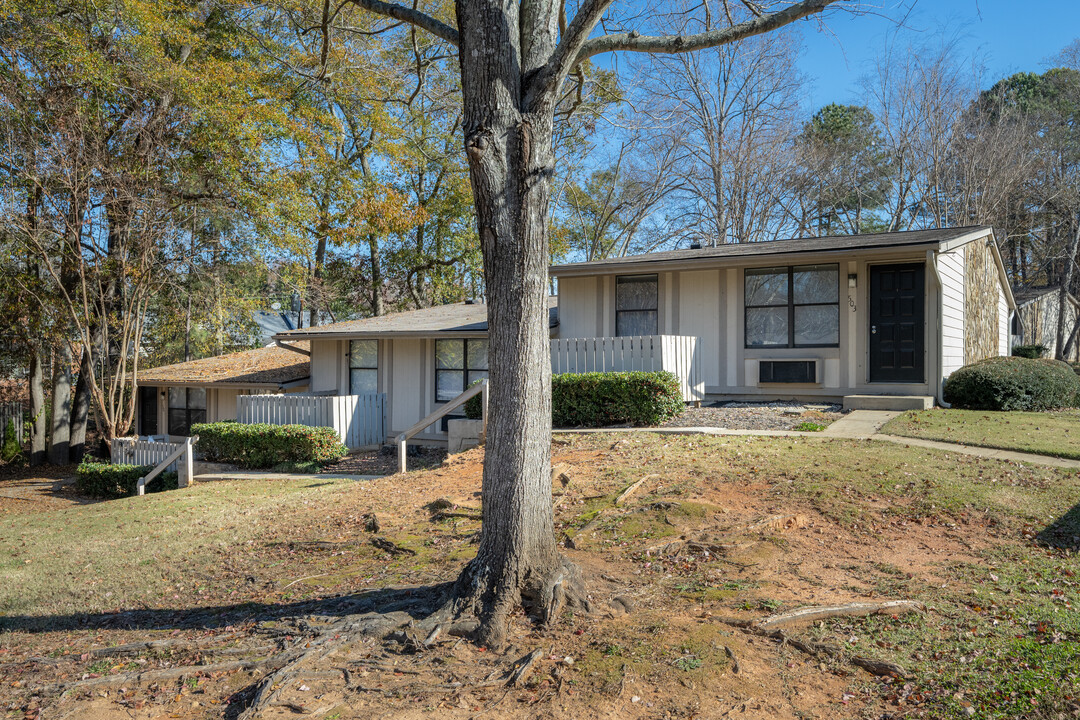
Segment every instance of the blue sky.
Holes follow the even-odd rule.
[[[811,111],[831,102],[846,103],[859,102],[858,79],[869,71],[869,65],[891,34],[897,33],[897,20],[905,18],[905,40],[916,43],[924,36],[931,42],[942,34],[956,38],[964,57],[979,56],[985,65],[987,79],[991,82],[1018,71],[1043,71],[1046,61],[1080,35],[1080,3],[1075,0],[928,0],[860,0],[861,6],[877,14],[854,16],[846,11],[830,11],[826,16],[827,32],[818,32],[813,21],[800,23],[805,47],[801,66],[811,82],[809,105]]]

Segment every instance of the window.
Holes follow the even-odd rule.
[[[350,394],[376,393],[378,391],[377,362],[378,340],[352,340],[350,344],[349,354]]]
[[[809,265],[805,266],[754,269],[745,271],[745,344],[746,348],[765,347],[834,347],[839,345],[838,265]]]
[[[616,336],[633,336],[656,335],[658,331],[657,318],[658,299],[657,274],[652,275],[620,276],[616,277]]]
[[[475,381],[488,377],[488,341],[484,339],[450,339],[435,341],[436,390],[435,397],[436,402],[448,402],[456,397]]]
[[[168,431],[170,435],[189,436],[192,424],[202,423],[206,421],[206,390],[202,388],[193,388],[173,387],[168,390]]]

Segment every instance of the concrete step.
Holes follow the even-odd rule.
[[[934,407],[934,397],[930,396],[871,395],[847,395],[842,398],[844,411],[853,410],[882,410],[897,411],[930,409]]]

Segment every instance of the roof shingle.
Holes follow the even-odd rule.
[[[272,346],[185,362],[139,371],[138,382],[145,385],[164,384],[181,384],[195,386],[277,386],[306,379],[310,376],[310,363],[308,358],[295,352]],[[295,346],[304,350],[308,350],[308,343],[298,341]]]

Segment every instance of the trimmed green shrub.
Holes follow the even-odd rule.
[[[1030,344],[1028,345],[1017,345],[1012,348],[1012,356],[1031,359],[1036,359],[1044,357],[1048,348],[1041,344]]]
[[[944,400],[957,408],[981,410],[1038,411],[1077,406],[1080,401],[1080,378],[1067,363],[1048,359],[1032,359],[1017,357],[995,357],[962,367],[947,378],[944,387]]]
[[[0,449],[0,460],[6,463],[10,463],[21,456],[22,450],[16,436],[16,427],[13,419],[9,419],[5,429],[3,445]]]
[[[573,374],[561,374],[552,376],[552,399],[553,427],[601,427],[617,424],[658,425],[681,414],[685,408],[677,375],[666,372],[620,372]]]
[[[334,428],[297,425],[242,424],[234,421],[192,425],[191,434],[199,436],[197,449],[208,461],[229,463],[250,469],[269,469],[284,463],[317,463],[324,464],[342,457],[348,452]]]
[[[136,495],[138,480],[153,470],[153,466],[147,466],[88,461],[82,463],[77,467],[75,484],[78,491],[85,495],[102,498],[115,498]],[[178,488],[178,477],[176,472],[164,472],[147,484],[145,492],[157,492]]]

